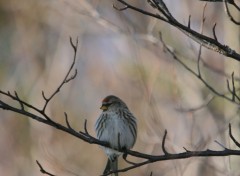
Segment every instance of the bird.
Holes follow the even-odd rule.
[[[118,158],[122,153],[117,150],[124,149],[131,149],[134,145],[136,141],[137,135],[137,121],[135,117],[131,112],[127,106],[125,102],[116,96],[112,95],[108,95],[102,100],[102,104],[100,108],[102,111],[95,124],[95,129],[97,138],[101,141],[107,142],[111,148],[106,147],[102,147],[108,157],[108,160],[105,168],[103,174],[109,173],[110,171],[114,171],[118,170]],[[114,173],[115,176],[118,176],[118,173]]]

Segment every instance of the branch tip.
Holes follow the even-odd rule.
[[[22,110],[24,111],[24,105],[22,101],[20,99],[16,91],[14,91],[15,97],[18,102],[19,102],[21,109]]]
[[[165,147],[165,143],[167,134],[167,130],[165,130],[162,142],[162,150],[166,156],[167,155],[169,154],[166,149]]]
[[[223,148],[223,149],[228,150],[227,147],[226,147],[222,144],[216,140],[213,141],[216,143]]]
[[[72,128],[69,123],[68,118],[68,116],[66,112],[64,112],[65,117],[65,121],[66,123],[68,128],[71,129],[72,129]]]
[[[122,156],[122,157],[128,164],[132,165],[136,165],[137,163],[132,162],[128,160],[127,159],[128,154],[125,152]]]
[[[150,176],[153,176],[153,172],[151,170]]]
[[[42,96],[45,101],[47,101],[48,100],[45,95],[44,91],[42,89]]]
[[[217,23],[214,23],[213,29],[212,30],[214,38],[218,43],[218,41],[216,33],[216,27]]]
[[[229,125],[229,135],[232,140],[235,144],[236,146],[240,148],[240,144],[234,137],[232,133],[232,130],[230,122]]]
[[[191,15],[189,15],[188,22],[188,27],[190,30],[191,26]]]
[[[87,128],[87,119],[85,119],[84,124],[84,130],[87,135],[89,135]]]
[[[182,148],[187,152],[190,152],[190,150],[189,150],[185,147]]]
[[[75,53],[77,51],[78,41],[78,36],[76,39],[76,43],[74,45],[71,35],[70,38],[70,43],[72,47],[74,50]]]
[[[40,172],[47,175],[52,176],[56,176],[46,171],[42,166],[38,160],[36,160],[36,162],[40,169]]]

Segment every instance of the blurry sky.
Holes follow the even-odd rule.
[[[48,106],[47,113],[53,119],[65,125],[64,112],[68,112],[69,122],[76,131],[83,130],[84,119],[88,119],[88,130],[94,136],[94,123],[101,112],[99,108],[102,100],[106,95],[113,94],[119,96],[125,101],[138,120],[138,139],[134,149],[148,154],[162,154],[161,143],[164,130],[168,129],[167,146],[170,152],[183,152],[183,147],[193,150],[203,150],[209,148],[217,150],[223,149],[213,141],[217,140],[222,144],[230,147],[227,131],[229,121],[233,124],[235,134],[239,134],[239,120],[237,108],[231,104],[219,98],[214,99],[208,106],[196,111],[189,111],[189,109],[201,106],[213,95],[201,82],[188,72],[163,50],[162,45],[159,41],[159,34],[161,30],[164,41],[176,51],[179,57],[192,68],[196,70],[196,63],[199,45],[192,41],[176,29],[160,21],[129,10],[119,12],[112,7],[114,2],[117,7],[122,8],[121,4],[108,0],[7,0],[1,0],[0,8],[0,89],[6,91],[17,91],[19,96],[26,101],[40,108],[43,104],[42,91],[48,96],[53,92],[63,79],[72,61],[74,54],[69,41],[70,36],[74,41],[79,40],[77,59],[75,67],[78,71],[77,77],[64,87]],[[11,176],[41,175],[35,160],[39,160],[45,169],[52,173],[60,176],[71,175],[85,176],[90,175],[100,175],[105,167],[106,157],[100,147],[88,144],[71,136],[45,125],[12,112],[0,110],[0,175]],[[188,176],[193,175],[239,175],[239,159],[235,157],[221,157],[217,158],[194,158],[177,161],[167,161],[156,163],[130,171],[120,175],[149,175],[152,170],[154,176],[159,175],[169,176],[174,175]],[[216,32],[219,41],[228,45],[239,52],[239,29],[227,19],[222,3],[208,3],[205,14],[206,20],[204,27],[204,34],[212,37],[212,26],[217,23]],[[202,76],[221,93],[226,91],[226,77],[211,70],[214,69],[229,75],[234,71],[239,78],[239,63],[203,48],[202,58],[210,68],[202,66]],[[200,31],[204,3],[199,1],[184,0],[166,0],[166,4],[175,18],[184,24],[188,24],[188,17],[191,13],[191,26],[195,31]],[[157,13],[145,0],[129,0],[132,4],[151,12]],[[120,168],[128,166],[125,162],[121,161]],[[132,161],[139,162],[143,160],[130,157]],[[5,100],[1,94],[0,98]]]

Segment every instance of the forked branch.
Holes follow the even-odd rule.
[[[44,91],[42,91],[42,95],[44,100],[45,100],[45,103],[43,107],[42,112],[45,113],[45,110],[48,104],[59,91],[60,93],[60,91],[64,84],[65,84],[74,79],[77,75],[77,69],[75,69],[74,75],[73,73],[70,77],[70,74],[74,66],[76,61],[77,49],[78,44],[78,40],[77,38],[75,45],[73,42],[71,36],[70,38],[70,43],[74,51],[74,55],[72,63],[68,71],[63,80],[52,94],[48,97],[46,97]]]
[[[137,7],[132,5],[126,1],[124,0],[116,0],[123,4],[125,8],[120,10],[122,11],[130,9],[134,11],[138,12],[144,15],[152,17],[158,19],[167,23],[174,27],[175,27],[181,31],[196,42],[206,48],[219,53],[226,56],[234,59],[238,61],[240,61],[240,54],[228,46],[219,42],[215,33],[215,26],[213,29],[214,33],[213,34],[213,38],[200,33],[190,28],[190,17],[189,20],[188,25],[185,25],[181,23],[175,18],[174,18],[169,10],[163,0],[148,0],[149,4],[155,9],[157,9],[159,13],[156,14]]]

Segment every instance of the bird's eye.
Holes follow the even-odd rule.
[[[108,106],[109,106],[113,103],[106,103],[103,105]]]
[[[102,103],[102,105],[100,109],[103,109],[101,110],[106,111],[108,108],[112,103],[108,103],[104,102],[106,103]]]

